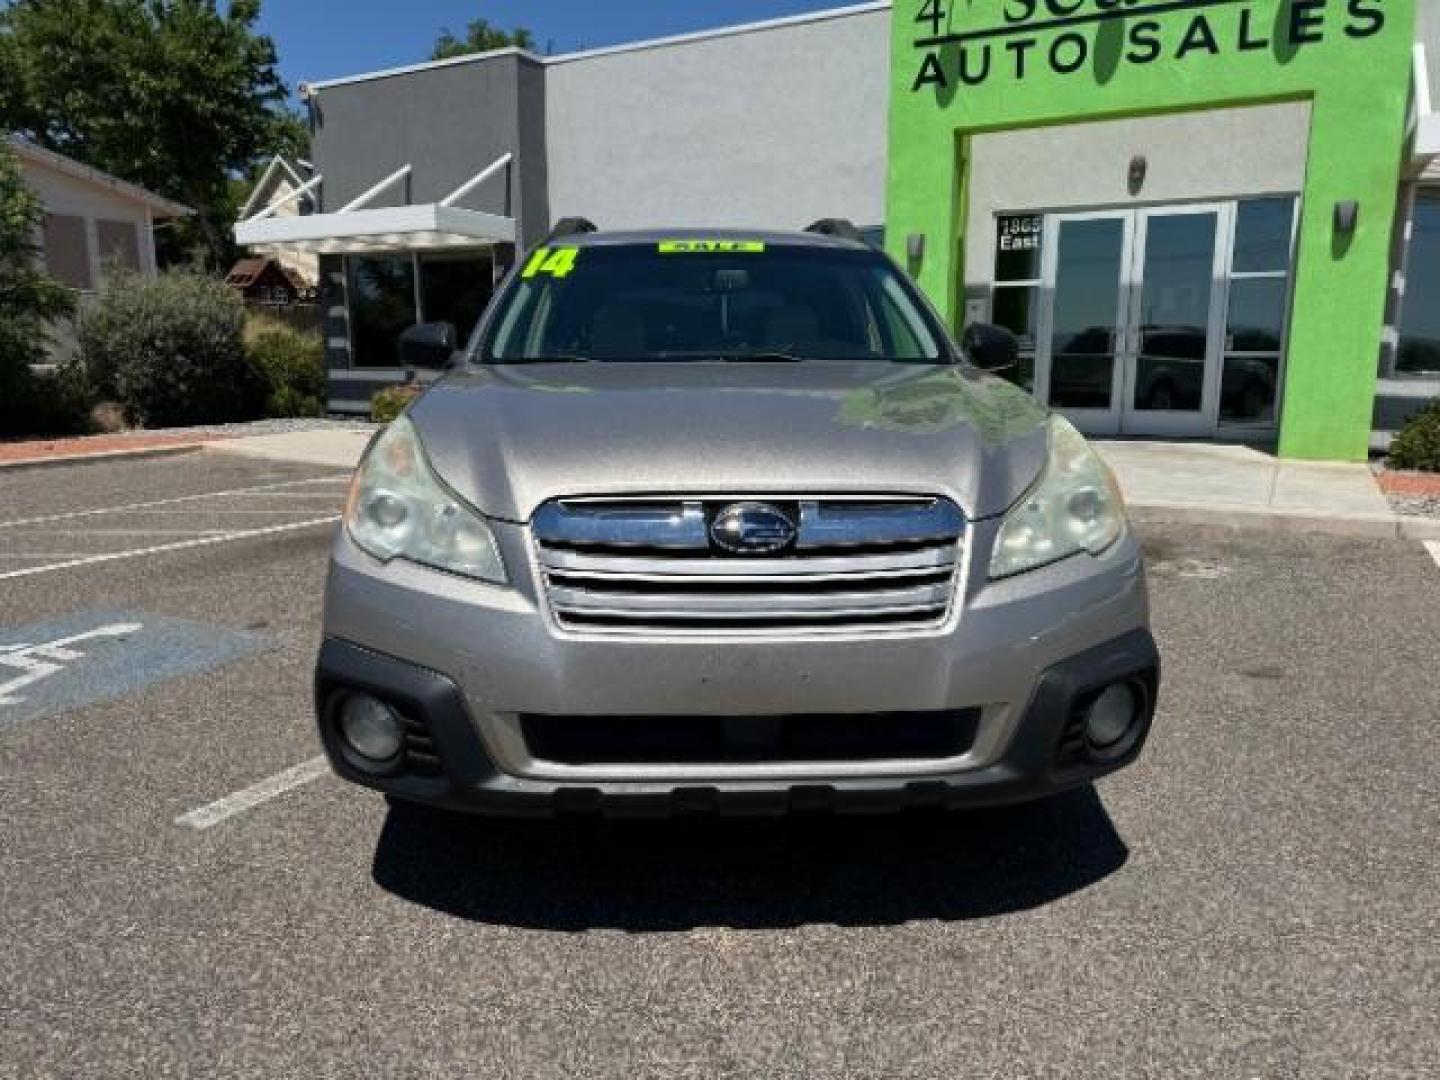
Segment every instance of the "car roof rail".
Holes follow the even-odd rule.
[[[804,232],[834,237],[864,243],[865,239],[861,232],[850,220],[841,218],[823,218],[814,222],[803,230]]]
[[[585,217],[577,216],[563,217],[557,221],[546,239],[546,242],[568,236],[587,234],[597,232],[598,228],[594,223]]]

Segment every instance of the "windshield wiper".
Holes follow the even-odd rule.
[[[524,356],[493,360],[489,362],[501,365],[522,364],[570,363],[586,363],[595,362],[593,357],[575,354],[554,354],[539,356]]]
[[[715,358],[724,362],[787,362],[794,363],[803,362],[809,358],[782,351],[762,351],[758,352],[725,354],[718,354]]]

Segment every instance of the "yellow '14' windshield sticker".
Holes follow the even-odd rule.
[[[658,251],[662,254],[684,254],[707,253],[723,254],[738,253],[762,253],[767,249],[764,242],[752,241],[712,239],[662,241],[658,243]]]
[[[528,279],[543,275],[559,278],[565,278],[573,271],[579,255],[579,249],[575,247],[547,248],[542,247],[535,250],[526,263],[521,274],[522,278]]]

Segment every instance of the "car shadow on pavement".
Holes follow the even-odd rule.
[[[917,812],[881,817],[800,817],[780,819],[682,819],[652,822],[591,821],[521,822],[458,816],[392,803],[372,866],[375,882],[399,897],[460,918],[515,927],[572,931],[603,928],[640,932],[720,926],[742,929],[782,928],[806,924],[885,925],[928,919],[977,919],[1034,908],[1090,886],[1123,866],[1129,853],[1093,787],[1087,787],[1043,802],[959,813]]]

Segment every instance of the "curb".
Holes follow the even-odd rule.
[[[1258,529],[1285,535],[1325,535],[1362,539],[1391,539],[1440,540],[1440,519],[1385,513],[1345,513],[1319,514],[1312,510],[1221,505],[1202,505],[1155,502],[1126,504],[1132,520],[1139,525],[1164,525],[1187,524],[1217,528]]]
[[[104,463],[108,461],[127,460],[180,455],[202,450],[207,443],[197,442],[130,449],[102,451],[92,453],[61,455],[21,459],[10,461],[0,461],[0,471],[38,469],[76,464]]]

